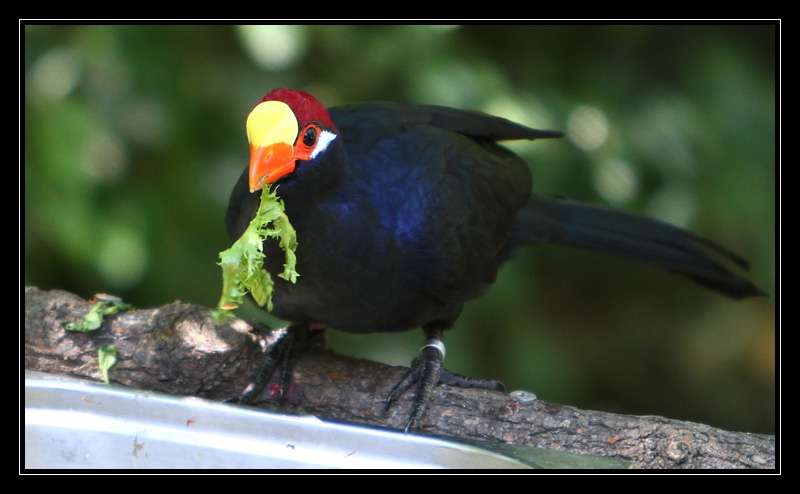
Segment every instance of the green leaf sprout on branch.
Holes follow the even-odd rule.
[[[104,316],[113,314],[130,309],[132,305],[122,302],[119,298],[106,296],[107,298],[97,300],[90,309],[81,321],[69,322],[63,323],[63,327],[68,331],[83,332],[85,333],[97,330],[101,327]]]
[[[98,362],[102,375],[103,380],[105,384],[109,384],[109,370],[117,362],[117,350],[115,346],[107,344],[101,344],[98,349]]]

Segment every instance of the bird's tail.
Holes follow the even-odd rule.
[[[518,214],[506,253],[521,245],[544,244],[560,244],[607,252],[643,261],[686,276],[701,285],[737,299],[765,294],[748,280],[726,267],[726,263],[732,263],[747,271],[749,266],[745,260],[719,245],[661,221],[637,216],[603,207],[584,204],[569,200],[538,197],[534,196]]]

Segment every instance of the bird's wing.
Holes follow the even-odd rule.
[[[385,130],[384,135],[397,134],[408,128],[427,125],[456,133],[478,140],[495,141],[562,137],[562,133],[557,131],[533,129],[502,118],[475,111],[456,109],[432,105],[413,105],[384,102],[378,102],[336,107],[330,109],[331,116],[345,136],[352,140],[361,140],[374,138],[376,133],[370,130],[379,127]],[[360,148],[367,148],[369,143],[365,142]]]
[[[420,259],[418,276],[426,280],[425,292],[446,304],[455,305],[478,296],[495,278],[498,265],[498,254],[506,243],[516,211],[525,205],[531,193],[530,170],[522,159],[494,143],[495,139],[550,137],[558,134],[531,129],[488,115],[439,107],[378,103],[331,109],[332,116],[344,140],[354,176],[364,177],[363,194],[377,194],[372,200],[388,218],[382,219],[381,229],[396,228],[404,255]]]
[[[417,112],[429,120],[430,125],[462,134],[470,137],[494,141],[528,139],[553,138],[562,137],[563,133],[558,131],[533,129],[502,118],[475,111],[461,110],[431,105],[417,106]]]

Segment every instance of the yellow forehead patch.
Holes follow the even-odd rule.
[[[288,105],[279,101],[267,101],[258,104],[251,112],[247,118],[246,129],[249,143],[255,147],[264,147],[281,142],[293,145],[299,130],[296,118]]]

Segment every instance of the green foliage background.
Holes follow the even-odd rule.
[[[273,26],[247,27],[25,26],[25,282],[45,288],[63,288],[86,296],[107,290],[138,306],[155,306],[177,299],[215,306],[222,284],[216,254],[228,246],[223,220],[229,192],[249,157],[243,123],[250,108],[269,88],[284,86],[307,89],[329,106],[378,99],[439,104],[483,110],[537,127],[567,130],[568,139],[508,145],[531,162],[537,192],[606,204],[671,221],[726,245],[752,261],[752,279],[774,297],[775,79],[775,29],[767,26],[419,26],[415,27]],[[659,414],[754,432],[774,432],[775,325],[772,298],[734,302],[648,266],[566,248],[544,247],[523,252],[504,267],[494,288],[483,298],[468,305],[457,327],[447,335],[449,369],[466,374],[501,379],[512,389],[530,389],[543,399],[584,407],[635,414]],[[406,366],[423,341],[420,332],[360,336],[331,332],[330,343],[339,352]]]

